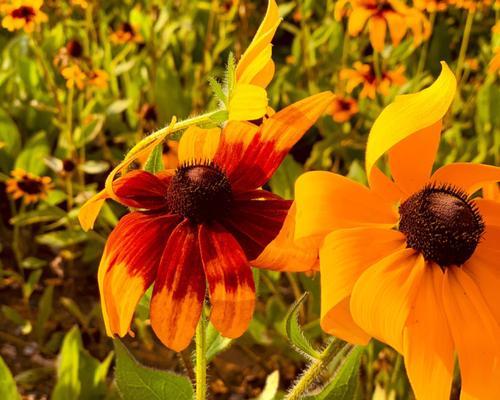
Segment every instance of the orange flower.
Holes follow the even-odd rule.
[[[22,197],[25,204],[35,203],[41,199],[45,199],[48,193],[53,187],[51,178],[47,176],[39,177],[25,171],[19,168],[15,168],[11,173],[12,178],[6,181],[6,191],[16,200]]]
[[[442,120],[453,100],[457,81],[444,62],[443,71],[434,84],[418,93],[399,97],[383,111],[375,122],[369,135],[366,154],[366,169],[370,184],[369,188],[336,174],[328,172],[309,172],[299,178],[296,184],[296,239],[313,239],[320,248],[321,292],[321,326],[326,332],[358,344],[366,344],[372,336],[388,344],[404,355],[406,369],[417,399],[449,399],[453,376],[454,356],[457,352],[461,372],[462,398],[495,399],[500,391],[500,262],[500,203],[479,197],[475,193],[487,183],[500,181],[500,168],[490,165],[459,163],[443,166],[431,174],[441,134]],[[387,153],[392,179],[383,174],[376,164]]]
[[[340,96],[335,96],[335,97],[331,105],[330,112],[334,121],[340,123],[346,122],[352,118],[359,110],[357,102],[353,99]]]
[[[89,72],[87,77],[88,81],[87,81],[89,85],[94,86],[94,87],[103,89],[108,87],[108,83],[109,77],[108,73],[105,71],[100,69],[96,69]]]
[[[291,225],[284,220],[292,203],[260,188],[270,178],[289,150],[313,124],[331,102],[332,93],[324,92],[295,103],[265,120],[260,127],[248,122],[230,121],[222,130],[191,127],[182,136],[178,150],[180,166],[175,170],[167,170],[156,175],[140,170],[127,173],[113,183],[114,199],[136,210],[122,218],[109,237],[99,268],[98,279],[107,334],[123,336],[129,331],[135,307],[147,288],[154,284],[150,309],[151,325],[156,334],[167,347],[179,351],[188,346],[194,333],[204,301],[207,281],[211,307],[210,321],[226,337],[236,338],[245,331],[253,315],[255,290],[250,266],[265,267],[278,259],[289,258],[296,269],[309,268],[316,262],[316,254],[300,247],[280,252],[280,240],[291,233]],[[83,206],[79,215],[82,226],[86,229],[93,225],[95,206],[109,195],[100,193]]]
[[[426,17],[417,9],[409,7],[403,2],[399,0],[340,0],[336,3],[335,10],[335,19],[340,20],[345,12],[344,8],[347,3],[351,4],[352,8],[350,12],[348,26],[348,31],[351,36],[358,36],[364,29],[367,24],[371,45],[376,51],[381,52],[384,48],[387,27],[389,30],[393,45],[397,47],[409,29],[412,31],[414,46],[418,46],[421,42],[429,37],[431,32],[430,24]]]
[[[85,84],[87,77],[83,71],[82,71],[78,65],[75,64],[64,68],[61,71],[62,76],[66,79],[66,87],[69,89],[76,87],[81,90],[85,87]]]
[[[118,30],[114,31],[110,36],[111,42],[115,44],[138,43],[142,43],[143,39],[141,35],[134,26],[127,22],[123,22],[120,26]]]
[[[493,5],[495,1],[491,0],[449,0],[451,4],[455,5],[457,7],[469,10],[470,11],[474,11],[482,9]]]
[[[448,7],[450,3],[450,0],[414,0],[414,3],[415,7],[421,10],[424,10],[430,13],[439,12],[445,11]]]
[[[9,3],[0,5],[0,12],[6,14],[2,21],[2,26],[10,31],[24,29],[25,32],[30,33],[34,31],[36,25],[48,21],[47,15],[40,10],[43,4],[43,0],[13,0]]]
[[[358,61],[353,64],[354,69],[349,69],[345,68],[340,71],[340,79],[347,80],[346,90],[350,93],[354,90],[354,88],[361,84],[363,85],[360,95],[361,99],[367,97],[373,99],[375,98],[377,92],[387,96],[392,85],[400,86],[406,82],[404,75],[405,66],[399,66],[396,70],[390,71],[383,71],[381,78],[377,78],[373,66],[370,64],[363,64]]]

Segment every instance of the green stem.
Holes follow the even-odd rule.
[[[195,339],[196,345],[196,353],[195,351],[196,359],[195,374],[196,378],[195,395],[195,400],[206,400],[206,373],[207,367],[206,350],[206,324],[204,312],[202,311],[196,330],[196,335]]]
[[[21,247],[21,225],[17,223],[13,227],[13,236],[12,247],[16,260],[17,266],[22,273],[22,261],[24,257],[23,255],[23,251]],[[14,216],[22,215],[26,209],[26,205],[23,198],[19,210]]]
[[[456,73],[455,71],[456,78],[460,85],[465,59],[470,38],[472,26],[474,18],[474,11],[469,9],[467,16],[461,45],[459,53],[459,56],[457,64]]]
[[[427,59],[428,51],[429,49],[430,39],[424,43],[420,56],[416,74],[416,77],[419,77],[422,73],[424,69]],[[432,12],[430,16],[430,20],[431,32],[433,32],[437,14],[434,10],[434,12]]]
[[[374,50],[373,57],[373,64],[375,75],[377,79],[378,83],[379,81],[380,83],[382,76],[380,61],[380,57],[379,52],[378,52]]]
[[[322,352],[320,357],[311,363],[307,370],[303,374],[286,396],[284,400],[300,400],[307,391],[325,370],[338,353],[346,346],[345,342],[337,339],[333,339]]]

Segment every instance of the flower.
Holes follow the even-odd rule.
[[[103,89],[108,87],[108,83],[109,77],[108,73],[106,71],[99,69],[94,69],[89,72],[87,76],[88,81],[87,81],[90,86],[93,86],[97,88]]]
[[[127,22],[123,22],[118,29],[111,34],[110,37],[111,42],[115,44],[138,43],[142,43],[143,39],[141,35],[134,26]]]
[[[407,372],[417,399],[448,399],[450,394],[456,351],[461,369],[462,398],[492,399],[497,397],[500,389],[500,302],[498,291],[500,284],[500,203],[476,196],[476,192],[487,183],[500,181],[500,168],[483,164],[457,163],[444,166],[431,173],[440,138],[443,118],[452,102],[456,89],[456,79],[446,64],[442,63],[442,73],[431,86],[415,94],[401,96],[384,109],[373,125],[367,142],[366,165],[369,188],[336,174],[328,172],[308,172],[296,182],[296,238],[313,240],[320,249],[321,293],[321,327],[327,332],[354,343],[366,344],[372,336],[390,345],[403,355]],[[387,153],[392,179],[383,174],[376,164]]]
[[[256,120],[262,118],[267,112],[268,101],[267,94],[265,89],[272,79],[274,75],[275,67],[272,57],[272,46],[271,41],[281,21],[279,14],[279,10],[275,0],[269,0],[266,14],[253,39],[249,46],[240,59],[236,67],[234,88],[230,88],[228,103],[229,120]]]
[[[353,99],[340,96],[336,95],[332,103],[330,108],[330,112],[334,121],[340,123],[346,122],[352,118],[359,110],[357,102]]]
[[[414,46],[418,46],[422,41],[427,39],[430,35],[431,31],[430,23],[427,19],[418,9],[409,7],[403,2],[399,0],[340,0],[336,3],[335,10],[335,18],[340,21],[345,12],[344,9],[347,3],[350,3],[352,7],[349,17],[348,26],[348,32],[350,36],[358,36],[364,29],[366,24],[368,27],[371,45],[377,52],[381,52],[384,48],[387,26],[389,30],[394,47],[398,46],[408,30],[412,30]]]
[[[421,10],[424,10],[430,13],[438,12],[442,12],[446,10],[450,4],[450,0],[415,0],[414,3],[415,7]]]
[[[62,76],[66,79],[66,87],[69,89],[76,87],[81,90],[84,89],[87,77],[83,71],[82,71],[78,65],[75,64],[64,68],[61,71]]]
[[[10,31],[24,29],[25,32],[30,33],[34,31],[36,25],[48,21],[47,15],[40,10],[43,4],[43,0],[12,0],[10,3],[0,5],[0,12],[6,14],[2,20],[2,26]]]
[[[396,70],[390,71],[383,71],[381,78],[377,78],[373,66],[370,64],[363,64],[358,61],[353,64],[354,69],[345,68],[340,71],[340,80],[347,80],[346,90],[350,93],[360,84],[364,84],[359,96],[362,98],[368,97],[374,100],[377,91],[384,95],[388,95],[390,87],[393,85],[399,86],[405,83],[406,80],[404,74],[405,66],[399,66]]]
[[[245,331],[252,317],[255,298],[254,284],[249,262],[255,267],[277,266],[277,259],[289,259],[292,268],[308,268],[316,262],[316,254],[300,247],[280,252],[280,243],[291,234],[291,225],[284,220],[292,203],[260,188],[271,176],[290,149],[331,103],[332,93],[324,92],[295,103],[265,120],[260,127],[245,121],[230,121],[222,130],[191,127],[182,136],[178,149],[179,167],[175,170],[167,170],[156,175],[140,170],[127,173],[113,183],[113,194],[105,192],[97,195],[82,207],[78,217],[84,229],[90,229],[104,198],[112,196],[121,203],[135,209],[120,220],[108,239],[99,268],[98,279],[107,334],[123,336],[128,332],[136,304],[150,285],[154,284],[150,310],[152,328],[163,343],[169,348],[180,351],[189,345],[201,313],[207,282],[211,306],[210,320],[225,337],[238,337]]]
[[[67,42],[65,46],[60,48],[54,58],[53,62],[55,66],[63,68],[68,66],[71,62],[83,58],[83,47],[79,40],[75,39],[72,39]]]
[[[466,9],[470,11],[473,11],[480,10],[487,7],[491,6],[494,2],[493,0],[449,0],[451,4],[455,5],[456,7]],[[498,2],[498,0],[495,1]]]
[[[47,198],[48,193],[53,187],[53,185],[50,177],[46,176],[40,177],[34,175],[19,168],[15,168],[11,173],[12,178],[8,179],[6,182],[6,191],[16,200],[22,197],[25,204],[35,203],[41,199]]]

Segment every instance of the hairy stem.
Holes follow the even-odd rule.
[[[205,318],[203,310],[196,329],[196,335],[195,339],[196,345],[195,357],[196,357],[195,375],[196,379],[195,390],[195,400],[206,400],[206,373],[207,367],[206,350],[206,323]]]

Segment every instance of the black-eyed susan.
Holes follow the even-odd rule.
[[[337,20],[341,20],[345,12],[344,8],[348,2],[352,6],[349,12],[348,29],[349,36],[358,36],[367,27],[369,34],[371,46],[377,51],[380,52],[384,49],[387,27],[391,36],[393,46],[398,46],[408,31],[412,32],[413,43],[415,47],[430,36],[431,30],[430,24],[424,14],[414,7],[410,7],[400,0],[341,0],[336,3],[335,10],[335,16]]]
[[[2,21],[2,26],[10,31],[24,29],[25,32],[30,33],[34,31],[35,27],[39,24],[47,21],[48,19],[47,15],[40,10],[43,4],[43,0],[13,0],[4,4],[0,4],[0,13],[4,14]]]
[[[138,29],[128,22],[124,22],[120,24],[118,29],[111,33],[110,38],[111,42],[115,44],[138,43],[143,43],[143,38]]]
[[[81,90],[83,90],[85,86],[87,78],[86,74],[85,74],[77,64],[73,64],[62,69],[61,74],[66,81],[66,86],[69,90],[75,87]]]
[[[51,178],[47,176],[40,177],[25,171],[19,168],[15,168],[11,173],[12,178],[8,179],[6,182],[6,192],[15,200],[22,198],[24,203],[27,204],[33,203],[46,198],[49,192],[53,187]]]
[[[93,69],[87,73],[86,80],[87,78],[87,84],[96,88],[103,89],[107,88],[108,86],[109,74],[105,71],[101,69]]]
[[[335,122],[342,123],[350,120],[359,110],[358,104],[356,100],[351,98],[336,95],[330,107],[329,111],[332,117]]]
[[[430,13],[441,12],[445,11],[448,7],[450,4],[450,0],[414,0],[414,3],[415,7],[421,10],[424,10]]]
[[[156,334],[167,347],[179,351],[189,345],[201,313],[207,284],[211,307],[210,321],[225,337],[238,337],[245,331],[253,315],[255,290],[250,266],[265,267],[285,258],[290,260],[291,268],[309,268],[316,260],[316,254],[305,248],[281,249],[281,243],[294,226],[284,220],[292,203],[260,188],[277,168],[289,150],[332,102],[332,93],[326,92],[302,100],[282,110],[264,121],[260,127],[246,121],[230,121],[222,130],[191,127],[182,136],[178,149],[179,167],[155,175],[139,170],[128,173],[112,183],[112,193],[105,191],[97,195],[81,208],[79,219],[84,229],[90,228],[103,201],[109,196],[135,210],[122,218],[109,237],[99,268],[98,278],[107,333],[122,336],[128,333],[136,304],[149,286],[154,285],[150,309],[151,325]]]
[[[393,70],[382,71],[380,78],[376,76],[375,70],[371,64],[364,64],[358,61],[353,64],[353,68],[345,68],[341,70],[339,76],[341,80],[346,80],[346,89],[350,94],[358,85],[362,85],[362,89],[360,93],[360,97],[363,98],[367,97],[371,99],[375,98],[377,92],[378,92],[386,96],[392,86],[400,86],[406,82],[406,79],[404,75],[405,68],[404,66],[400,66]]]
[[[478,10],[481,10],[485,8],[490,7],[496,2],[498,2],[498,0],[449,0],[451,4],[455,5],[456,7],[468,10],[474,12]]]
[[[417,399],[449,399],[454,367],[454,353],[459,357],[463,399],[496,399],[500,391],[500,248],[500,203],[477,196],[478,190],[489,182],[500,181],[500,168],[481,164],[457,163],[443,166],[431,174],[441,134],[442,120],[452,102],[456,88],[456,79],[444,62],[441,75],[431,86],[417,93],[399,97],[383,111],[373,125],[367,144],[366,165],[369,188],[336,174],[327,172],[309,172],[299,178],[296,185],[296,237],[313,239],[320,248],[321,294],[321,326],[327,332],[354,343],[365,344],[373,337],[387,343],[404,355],[405,366]],[[387,153],[392,179],[383,174],[376,164]]]

